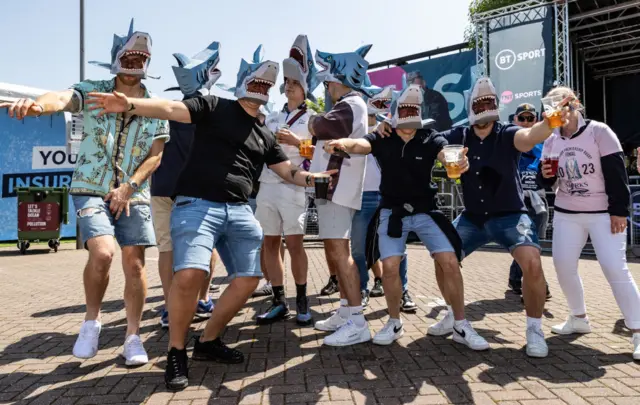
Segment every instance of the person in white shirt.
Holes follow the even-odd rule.
[[[256,217],[263,229],[264,235],[263,249],[262,253],[273,292],[273,299],[271,307],[257,318],[258,324],[268,324],[291,317],[284,290],[284,264],[281,254],[282,234],[291,257],[293,274],[296,285],[296,322],[302,326],[309,325],[313,322],[309,308],[306,291],[308,264],[308,260],[303,244],[305,230],[306,202],[305,188],[286,182],[280,177],[265,166],[259,179],[260,186],[256,199]],[[301,167],[306,159],[300,153],[301,142],[312,139],[308,129],[308,122],[314,111],[308,109],[305,100],[317,86],[311,53],[306,36],[299,34],[290,51],[291,56],[283,61],[284,89],[287,101],[282,111],[271,114],[267,117],[266,125],[276,136],[277,141],[293,165]]]

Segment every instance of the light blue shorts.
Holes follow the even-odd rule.
[[[259,223],[255,218],[249,205],[240,203],[223,203],[213,202],[197,198],[178,196],[174,203],[171,216],[171,236],[173,243],[174,272],[186,269],[198,269],[209,272],[212,250],[216,248],[230,277],[262,277],[260,262],[260,253],[263,237],[263,233]]]
[[[156,245],[156,241],[151,214],[151,210],[149,205],[142,204],[130,205],[130,215],[126,216],[124,210],[117,222],[109,209],[109,202],[104,202],[103,197],[72,195],[83,244],[86,248],[87,240],[100,236],[110,235],[115,236],[119,246],[141,246],[150,247]]]
[[[389,209],[382,209],[380,213],[378,232],[378,239],[380,255],[380,259],[383,260],[389,257],[406,255],[406,241],[409,232],[414,232],[419,238],[432,255],[438,253],[455,251],[445,234],[428,214],[416,214],[402,218],[402,236],[398,238],[389,237],[388,232],[389,219],[392,211]]]

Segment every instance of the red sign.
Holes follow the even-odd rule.
[[[18,206],[18,231],[57,231],[60,227],[60,207],[58,203],[46,202],[21,202]]]

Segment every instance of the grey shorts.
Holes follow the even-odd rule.
[[[318,214],[319,236],[320,239],[351,239],[351,229],[352,221],[356,211],[354,209],[336,204],[331,201],[326,201],[321,204],[316,203]]]

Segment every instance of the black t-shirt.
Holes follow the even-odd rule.
[[[518,166],[521,154],[514,145],[515,136],[520,127],[510,124],[506,125],[496,122],[490,134],[484,140],[477,137],[472,127],[457,127],[442,133],[447,139],[449,144],[464,144],[468,149],[467,155],[470,167],[461,177],[465,209],[465,213],[485,218],[493,216],[518,212],[527,212],[523,199],[523,194]]]
[[[258,179],[264,164],[268,166],[280,163],[288,160],[271,131],[254,117],[248,114],[237,101],[210,96],[201,96],[183,101],[189,110],[192,122],[196,127],[194,139],[189,157],[178,181],[175,194],[199,198],[215,202],[246,203],[252,192],[254,181]]]
[[[151,195],[159,197],[169,197],[173,196],[181,171],[188,157],[196,125],[170,121],[170,141],[165,144],[161,163],[157,170],[153,173],[151,183]]]
[[[430,129],[419,129],[411,140],[406,143],[393,131],[391,136],[383,138],[376,133],[369,134],[364,137],[371,145],[373,155],[376,159],[381,169],[381,178],[380,191],[384,205],[401,205],[409,203],[431,204],[435,210],[435,196],[437,192],[437,186],[431,182],[431,172],[438,154],[447,143],[446,139],[441,135]]]

